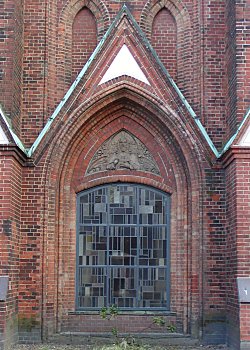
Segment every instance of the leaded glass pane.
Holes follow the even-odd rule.
[[[110,227],[109,244],[109,265],[129,265],[134,266],[137,262],[137,243],[138,245],[137,232],[136,227],[128,227],[113,226]]]
[[[88,191],[79,195],[78,206],[77,277],[77,309],[99,309],[104,306],[116,305],[121,309],[167,309],[169,305],[169,268],[168,263],[169,259],[168,246],[169,235],[167,223],[169,219],[168,206],[169,196],[146,187],[129,184],[112,184]]]
[[[80,223],[83,224],[106,224],[107,222],[107,190],[106,188],[102,188],[97,190],[96,190],[80,197]]]
[[[80,308],[101,308],[107,304],[106,285],[106,280],[107,270],[106,268],[80,267],[78,272],[79,274],[78,279],[79,277],[78,297],[77,295],[78,300],[78,304]]]
[[[139,265],[154,266],[166,266],[167,264],[166,260],[167,256],[167,249],[166,230],[165,226],[161,227],[146,226],[146,227],[139,227],[140,242]]]
[[[110,224],[128,225],[137,223],[136,202],[136,188],[132,186],[111,186],[110,189],[110,198],[109,196],[110,202],[109,201],[110,209]]]
[[[139,284],[138,288],[139,296],[138,300],[139,302],[139,308],[167,308],[167,294],[166,287],[167,275],[166,277],[167,270],[164,268],[150,268],[139,268]]]
[[[140,188],[139,191],[139,222],[140,224],[149,225],[153,225],[166,224],[166,208],[165,203],[166,199],[165,196],[151,190],[144,188]]]
[[[137,308],[137,302],[136,295],[137,297],[136,285],[135,283],[137,279],[136,270],[133,268],[113,267],[115,268],[111,268],[110,275],[110,301],[111,305],[115,305],[121,308]]]
[[[101,265],[107,265],[107,240],[106,227],[100,226],[85,226],[80,229],[79,235],[79,266],[84,265],[82,266]]]

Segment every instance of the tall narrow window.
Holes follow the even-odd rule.
[[[111,184],[80,193],[77,199],[77,258],[76,293],[76,306],[78,310],[99,309],[105,306],[116,305],[121,309],[146,310],[169,310],[170,271],[169,264],[169,234],[170,196],[149,187],[131,184]]]

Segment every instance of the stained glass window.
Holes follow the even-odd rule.
[[[99,309],[105,306],[115,305],[121,309],[146,310],[169,310],[170,271],[169,260],[169,234],[170,200],[169,195],[149,187],[131,184],[112,184],[79,193],[77,200],[77,258],[76,293],[76,310]]]

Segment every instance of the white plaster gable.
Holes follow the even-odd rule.
[[[1,126],[0,127],[0,144],[9,144],[8,138],[6,136]]]
[[[104,83],[110,80],[118,77],[124,75],[130,76],[147,84],[150,85],[150,84],[144,73],[142,71],[135,59],[131,53],[128,47],[124,44],[113,61],[100,82],[99,85]]]
[[[241,138],[239,142],[239,145],[242,146],[250,146],[250,125],[249,125],[244,134]]]

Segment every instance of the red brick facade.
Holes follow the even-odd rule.
[[[170,252],[170,311],[160,314],[177,327],[176,331],[205,343],[227,343],[234,349],[250,349],[250,304],[238,302],[237,277],[249,277],[250,148],[239,143],[249,124],[249,117],[244,119],[249,105],[249,1],[226,1],[156,0],[128,2],[126,8],[116,1],[78,0],[23,0],[23,8],[20,1],[0,0],[1,18],[0,42],[1,60],[0,74],[1,108],[0,125],[10,142],[0,143],[0,276],[9,275],[9,290],[6,300],[0,300],[0,350],[10,349],[14,342],[38,342],[66,332],[91,333],[110,332],[111,323],[102,321],[97,312],[80,312],[75,310],[76,254],[76,199],[79,192],[101,185],[120,182],[142,184],[162,191],[171,195]],[[120,131],[126,131],[133,135],[145,146],[159,168],[159,174],[131,169],[109,170],[88,174],[87,169],[95,154],[108,139]],[[124,44],[125,44],[148,80],[148,84],[134,76],[120,75],[100,85],[101,80]],[[140,332],[149,327],[151,316],[128,312],[119,314],[119,332]],[[229,147],[223,148],[231,137],[236,137]],[[160,332],[154,327],[146,332]],[[21,150],[19,138],[26,149]],[[212,141],[219,151],[214,151]]]

